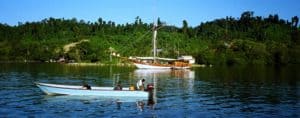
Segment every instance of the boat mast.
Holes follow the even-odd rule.
[[[153,59],[155,63],[156,61],[156,50],[157,52],[156,48],[156,44],[157,30],[157,22],[154,22],[153,31],[153,40],[152,38],[153,42]]]

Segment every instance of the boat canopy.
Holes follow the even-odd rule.
[[[175,61],[179,59],[167,58],[161,58],[157,57],[156,60],[170,61]],[[141,60],[152,60],[155,58],[153,57],[136,57],[136,59]]]

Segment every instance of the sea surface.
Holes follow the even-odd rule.
[[[300,67],[295,66],[273,67],[266,66],[220,67],[210,67],[194,68],[186,70],[145,70],[132,67],[102,66],[79,66],[60,64],[31,63],[27,64],[17,63],[12,63],[8,64],[0,64],[0,117],[48,117],[53,118],[68,117],[168,117],[173,118],[190,117],[201,118],[244,117],[281,118],[285,117],[292,118],[300,118]],[[43,82],[59,84],[81,85],[86,83],[92,86],[113,86],[119,80],[122,84],[124,88],[135,84],[138,80],[143,78],[146,79],[146,84],[153,83],[155,87],[152,99],[139,100],[124,98],[115,98],[92,96],[50,96],[45,94],[36,86],[34,82]]]

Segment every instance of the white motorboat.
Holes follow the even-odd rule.
[[[82,86],[65,85],[57,84],[42,83],[36,82],[36,85],[44,92],[49,95],[81,95],[100,96],[119,97],[137,97],[148,98],[149,94],[149,92],[145,91],[130,90],[129,88],[122,88],[122,90],[114,90],[114,88],[112,87],[91,87],[91,89],[87,89]]]

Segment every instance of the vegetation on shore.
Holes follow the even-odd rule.
[[[196,58],[197,64],[218,65],[251,64],[300,64],[300,29],[297,24],[299,20],[297,16],[292,17],[291,21],[280,19],[278,15],[269,15],[268,17],[256,16],[251,11],[247,11],[241,14],[240,18],[227,17],[203,23],[195,27],[189,27],[187,21],[184,19],[182,27],[169,26],[158,19],[159,30],[158,35],[158,48],[162,49],[158,55],[162,57],[176,57],[180,55],[191,55]],[[114,52],[121,55],[121,57],[138,56],[150,56],[152,47],[151,40],[153,24],[144,23],[138,16],[133,23],[117,24],[112,21],[105,21],[99,17],[98,22],[86,22],[82,20],[72,19],[60,19],[50,18],[37,22],[32,22],[20,23],[16,26],[11,26],[4,24],[0,24],[0,61],[21,61],[25,60],[36,61],[42,61],[57,60],[62,57],[79,62],[91,62],[110,63],[110,55]],[[126,62],[126,58],[115,58],[111,61],[116,62]],[[74,45],[69,45],[68,50],[64,49],[69,43]]]

